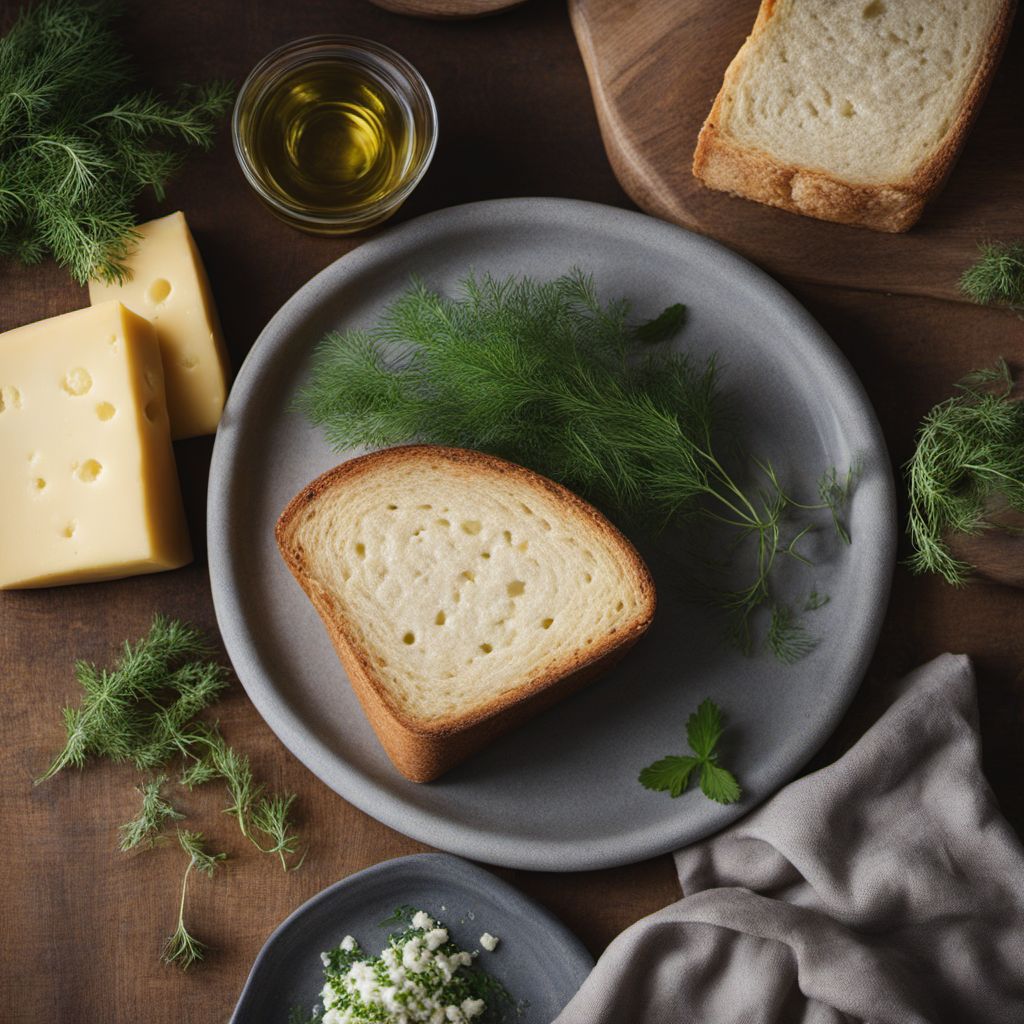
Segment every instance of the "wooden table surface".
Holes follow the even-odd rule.
[[[0,722],[0,805],[8,844],[0,877],[3,913],[0,1020],[12,1022],[225,1021],[260,945],[279,920],[322,887],[381,860],[425,849],[351,807],[311,775],[275,738],[236,684],[218,709],[223,732],[250,756],[261,779],[299,794],[298,817],[310,850],[302,870],[288,875],[244,844],[213,792],[191,795],[180,804],[232,859],[213,881],[199,878],[191,890],[188,918],[195,933],[212,947],[207,962],[187,975],[157,962],[162,939],[172,929],[183,857],[173,844],[134,856],[117,852],[116,826],[135,813],[134,772],[100,764],[32,786],[63,738],[58,708],[79,695],[70,668],[78,656],[107,663],[121,640],[143,634],[155,611],[190,619],[216,635],[205,558],[204,507],[211,438],[176,445],[197,560],[185,570],[109,583],[0,594],[0,672],[7,696]],[[436,160],[398,220],[458,203],[502,196],[568,196],[629,207],[604,154],[583,68],[562,1],[534,0],[505,14],[467,23],[410,20],[357,0],[309,0],[299,3],[181,1],[133,7],[122,28],[151,83],[166,88],[219,75],[239,80],[266,51],[295,37],[341,31],[377,39],[401,51],[424,73],[439,102],[441,138]],[[945,650],[966,651],[976,660],[986,770],[1007,817],[1024,832],[1020,753],[1024,730],[1024,592],[986,583],[960,591],[897,570],[890,610],[873,663],[850,712],[815,764],[837,757],[875,719],[900,674]],[[1007,315],[919,295],[895,294],[785,280],[840,345],[868,387],[896,464],[908,457],[917,420],[968,368],[1020,354],[1024,325]],[[209,271],[236,367],[272,313],[309,277],[362,240],[312,239],[277,222],[260,207],[241,179],[225,130],[212,153],[193,155],[162,206],[144,205],[142,216],[185,209]],[[666,857],[615,870],[563,875],[498,870],[560,917],[597,955],[622,928],[679,897],[671,860]],[[0,267],[0,331],[87,304],[87,295],[54,266],[28,268]],[[836,246],[853,244],[849,229],[837,229]],[[1019,134],[1016,151],[1002,155],[1024,168]],[[4,2],[0,18],[9,20],[16,4]],[[1019,30],[1010,52],[1020,60]]]

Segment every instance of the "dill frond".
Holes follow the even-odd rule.
[[[987,242],[979,245],[980,257],[962,276],[960,282],[961,290],[976,303],[987,305],[1004,305],[1019,312],[1024,310],[1024,240],[1010,243]]]
[[[415,440],[480,449],[525,465],[584,494],[615,517],[654,530],[697,515],[729,528],[755,551],[749,584],[722,597],[738,626],[734,631],[742,647],[750,647],[752,616],[772,602],[770,579],[780,559],[802,559],[797,544],[807,530],[790,531],[786,517],[828,511],[840,538],[849,540],[840,512],[853,484],[853,470],[843,478],[834,470],[822,480],[820,503],[803,505],[787,495],[771,464],[750,459],[759,476],[752,486],[741,486],[718,457],[715,435],[728,413],[722,400],[717,362],[658,348],[655,341],[671,335],[683,322],[685,308],[677,304],[639,328],[631,326],[627,301],[600,302],[592,280],[579,270],[543,284],[527,278],[468,278],[458,299],[444,298],[417,281],[388,308],[375,329],[327,334],[318,348],[310,378],[297,394],[297,404],[336,449],[387,446]]]
[[[119,5],[103,0],[84,4],[75,0],[41,0],[23,11],[0,42],[0,256],[34,264],[49,254],[81,284],[91,276],[122,281],[126,275],[125,261],[135,241],[133,202],[147,186],[162,200],[165,183],[180,163],[180,152],[167,148],[168,143],[210,148],[217,121],[229,107],[234,90],[223,82],[183,89],[174,100],[163,99],[150,92],[137,92],[133,73],[122,43],[110,27]]]
[[[177,833],[180,845],[189,856],[189,863],[183,876],[176,928],[166,941],[160,957],[164,963],[177,965],[185,970],[204,958],[207,946],[190,934],[184,922],[184,911],[189,875],[195,869],[212,876],[217,865],[227,857],[224,853],[212,855],[205,851],[205,840],[202,833],[178,829]]]
[[[1014,380],[1004,360],[993,368],[973,373],[960,382],[958,394],[935,406],[925,417],[917,432],[915,452],[904,468],[909,492],[908,530],[914,551],[907,563],[913,573],[936,572],[952,585],[965,585],[973,568],[953,555],[944,537],[949,533],[975,534],[997,526],[989,516],[992,499],[1003,500],[1012,511],[1024,512],[1024,405],[1013,397]]]
[[[252,840],[264,853],[277,854],[284,870],[298,870],[305,858],[305,853],[294,866],[289,866],[286,858],[298,853],[299,839],[297,834],[291,831],[290,810],[296,798],[294,794],[261,797],[251,813],[251,827],[269,837],[270,845],[265,847]]]
[[[160,837],[160,830],[166,822],[185,817],[161,796],[161,789],[168,779],[162,775],[143,784],[138,789],[142,796],[142,804],[139,814],[133,819],[120,827],[121,836],[120,849],[126,852],[144,843],[152,847]]]

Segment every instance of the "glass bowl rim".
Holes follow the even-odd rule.
[[[423,177],[433,158],[438,142],[438,114],[433,94],[422,75],[411,62],[387,45],[363,37],[341,34],[318,34],[293,40],[272,50],[254,65],[239,88],[232,113],[231,130],[234,153],[246,180],[261,199],[286,219],[311,229],[339,226],[372,226],[402,204]],[[288,64],[288,70],[333,53],[341,56],[347,53],[360,57],[370,56],[377,59],[387,70],[396,71],[406,80],[402,85],[403,98],[425,116],[424,148],[407,172],[401,185],[355,215],[339,212],[309,213],[286,201],[268,189],[250,161],[241,137],[241,115],[244,102],[266,75],[288,58],[305,54],[307,59],[298,59]]]

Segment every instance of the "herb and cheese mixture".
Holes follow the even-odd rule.
[[[407,924],[404,930],[390,935],[388,945],[377,957],[364,952],[352,936],[346,936],[337,948],[322,954],[326,982],[321,993],[323,1008],[315,1010],[311,1020],[325,1024],[464,1024],[491,1019],[497,1003],[509,1001],[502,986],[474,964],[477,953],[458,948],[444,925],[421,910],[402,909],[396,917]],[[487,932],[482,947],[493,950],[498,941]]]

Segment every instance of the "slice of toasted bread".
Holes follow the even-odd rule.
[[[988,89],[1011,26],[1015,0],[862,0],[836,3],[831,0],[762,0],[754,29],[725,72],[723,84],[699,136],[692,172],[710,187],[817,218],[893,232],[909,229],[948,175]]]
[[[402,774],[416,782],[432,780],[504,731],[568,695],[618,659],[648,629],[654,613],[655,591],[649,572],[633,546],[598,511],[565,488],[525,468],[475,451],[431,446],[408,446],[382,450],[341,464],[310,483],[289,504],[277,522],[276,537],[286,563],[319,612],[356,693],[386,752]]]

